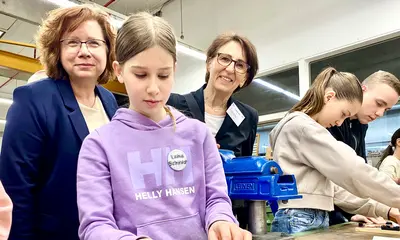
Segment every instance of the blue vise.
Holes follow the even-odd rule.
[[[228,192],[231,199],[255,200],[274,201],[283,200],[284,202],[290,199],[294,199],[303,198],[298,193],[294,175],[283,175],[282,169],[280,167],[275,161],[269,160],[264,157],[236,157],[232,151],[226,150],[220,150],[220,154],[222,159],[228,188]]]

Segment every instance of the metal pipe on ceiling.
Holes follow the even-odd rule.
[[[1,83],[0,88],[2,88],[3,87],[16,77],[16,76],[20,73],[18,72],[12,76],[2,84]]]
[[[109,0],[108,2],[103,5],[105,8],[106,6],[106,8],[114,2],[117,0]]]

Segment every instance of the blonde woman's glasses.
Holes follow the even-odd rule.
[[[59,42],[72,51],[77,52],[81,49],[83,43],[84,43],[89,51],[95,51],[104,48],[106,45],[106,41],[99,39],[91,39],[86,41],[82,41],[75,39],[63,39]]]

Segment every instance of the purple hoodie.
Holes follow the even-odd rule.
[[[238,223],[232,213],[230,200],[227,193],[227,187],[221,160],[214,139],[203,122],[188,118],[176,110],[171,110],[176,120],[176,130],[170,116],[158,123],[134,111],[127,109],[119,109],[111,122],[91,133],[84,141],[79,155],[77,179],[77,197],[80,221],[79,234],[81,240],[109,240],[131,240],[146,236],[156,240],[174,240],[207,239],[207,230],[214,221],[221,220]]]

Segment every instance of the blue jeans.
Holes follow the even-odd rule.
[[[271,232],[282,232],[290,234],[293,234],[306,231],[329,227],[329,216],[328,211],[313,209],[280,209],[276,214],[274,219],[272,223]]]

